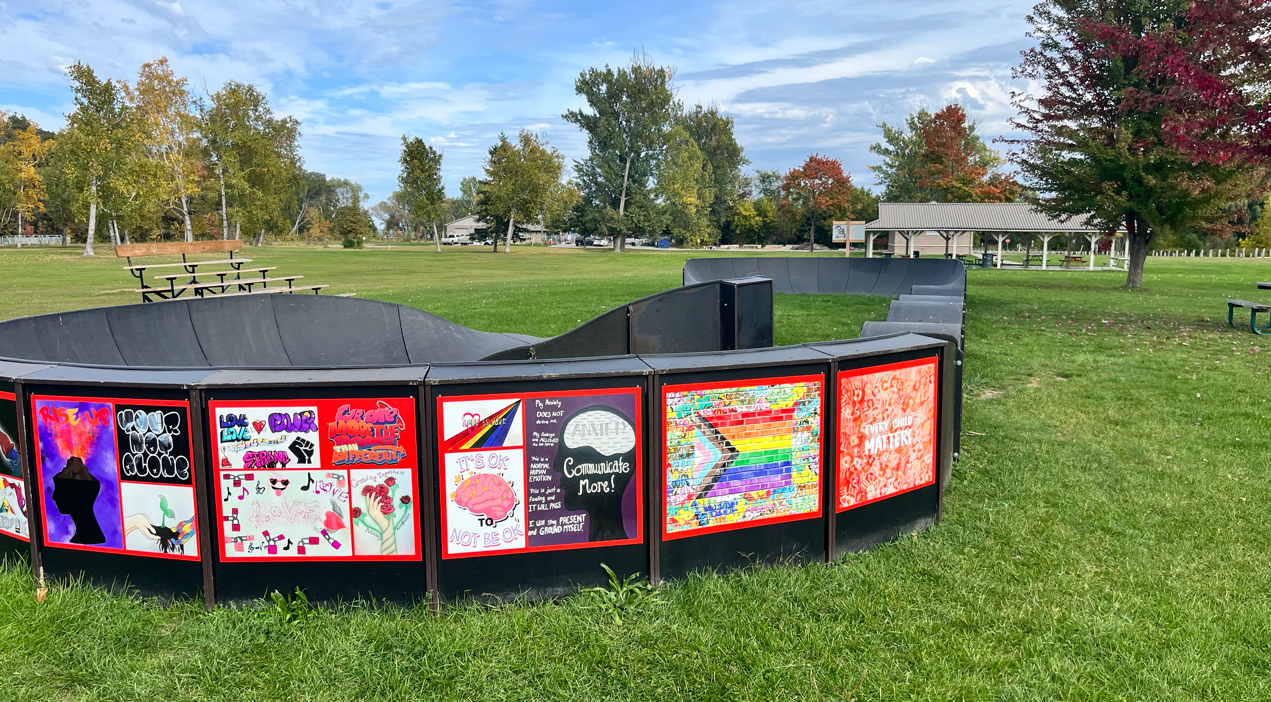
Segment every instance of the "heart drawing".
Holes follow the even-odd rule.
[[[254,421],[252,425],[258,435],[261,433],[266,425],[265,421]]]

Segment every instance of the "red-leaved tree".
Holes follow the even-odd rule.
[[[1141,286],[1145,259],[1157,235],[1190,236],[1194,231],[1220,227],[1230,219],[1230,204],[1256,195],[1264,185],[1263,171],[1237,159],[1204,159],[1182,153],[1175,132],[1183,84],[1166,71],[1147,69],[1168,53],[1158,50],[1159,39],[1186,25],[1198,6],[1187,0],[1043,0],[1028,18],[1036,46],[1025,51],[1015,75],[1038,86],[1036,93],[1015,93],[1012,100],[1021,114],[1014,124],[1029,137],[1006,141],[1019,147],[1012,155],[1029,185],[1041,194],[1038,207],[1059,218],[1076,216],[1111,229],[1124,226],[1130,242],[1127,287]],[[1249,70],[1230,57],[1231,70]]]
[[[995,172],[990,174],[990,168],[969,138],[966,113],[960,105],[951,104],[934,114],[922,133],[925,149],[916,172],[919,185],[936,193],[944,202],[1010,202],[1017,199],[1020,188],[1012,177]]]
[[[782,207],[799,212],[809,220],[809,251],[812,251],[817,219],[824,221],[831,217],[851,218],[851,198],[853,187],[849,174],[844,172],[841,161],[814,154],[809,156],[803,165],[788,172],[782,183]]]
[[[1217,165],[1233,160],[1266,165],[1271,159],[1271,102],[1266,89],[1271,81],[1271,0],[1211,0],[1193,3],[1172,23],[1141,34],[1119,25],[1091,24],[1092,29],[1119,54],[1139,57],[1135,71],[1143,80],[1169,87],[1159,92],[1131,89],[1126,91],[1127,102],[1139,109],[1159,109],[1164,130],[1185,155]]]

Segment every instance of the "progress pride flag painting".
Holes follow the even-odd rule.
[[[932,484],[936,475],[937,359],[925,358],[886,365],[843,371],[838,374],[839,401],[837,475],[837,511],[843,511]]]

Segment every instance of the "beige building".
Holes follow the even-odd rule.
[[[445,225],[444,237],[468,237],[473,241],[487,235],[487,225],[483,222],[479,221],[475,215],[469,215],[450,222]],[[532,243],[542,243],[544,238],[541,225],[535,224],[524,225],[517,223],[517,229],[524,235],[528,235]],[[499,236],[504,236],[507,232],[498,232]]]

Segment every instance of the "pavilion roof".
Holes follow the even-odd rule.
[[[1028,203],[879,203],[879,218],[865,225],[865,230],[880,231],[948,231],[1069,233],[1106,232],[1108,227],[1095,225],[1087,221],[1089,216],[1075,216],[1064,219],[1051,218]]]

